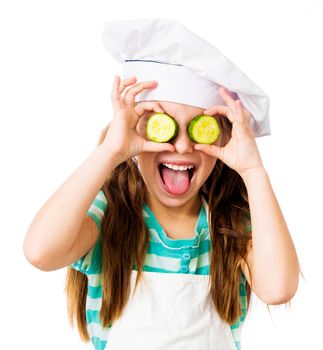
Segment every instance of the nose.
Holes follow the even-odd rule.
[[[183,154],[187,153],[191,153],[194,151],[194,147],[192,142],[190,139],[188,134],[186,130],[184,130],[180,132],[179,133],[175,139],[173,140],[173,144],[177,153]]]

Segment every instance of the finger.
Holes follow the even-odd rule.
[[[237,117],[238,115],[237,120],[241,123],[245,123],[249,124],[251,116],[251,114],[248,110],[244,108],[242,103],[239,99],[235,101],[235,105],[236,111]]]
[[[238,99],[235,100],[231,95],[229,90],[224,87],[221,87],[219,91],[219,92],[221,96],[227,104],[232,111],[235,116],[236,116],[235,119],[239,124],[248,123],[250,118],[249,112],[243,108],[242,102]]]
[[[234,118],[233,114],[229,108],[229,107],[221,105],[215,105],[211,107],[203,111],[205,112],[202,112],[206,115],[212,115],[219,114],[220,116],[224,116],[228,118],[232,124],[234,120]]]
[[[124,96],[124,101],[128,106],[132,106],[134,104],[135,100],[135,96],[141,92],[145,89],[155,88],[157,85],[157,81],[144,81],[146,82],[142,82],[132,87],[127,90]]]
[[[195,150],[203,151],[205,153],[210,156],[218,158],[221,160],[222,160],[223,148],[225,147],[221,147],[213,145],[199,144],[195,144],[194,147]]]
[[[222,98],[233,112],[235,109],[234,101],[235,103],[235,101],[230,94],[229,90],[222,86],[221,87],[219,90],[219,93]]]
[[[163,152],[167,151],[174,152],[175,150],[175,146],[169,143],[159,143],[151,141],[145,141],[143,145],[143,152]]]
[[[123,94],[122,93],[127,86],[134,84],[137,80],[137,79],[134,75],[133,77],[122,80],[119,88],[119,94]]]
[[[112,105],[113,105],[114,110],[121,109],[123,104],[120,98],[119,90],[120,82],[120,78],[119,76],[115,76],[114,79],[113,86],[111,94]]]
[[[144,113],[145,111],[149,111],[160,112],[165,113],[165,112],[161,106],[156,102],[152,101],[153,102],[142,102],[135,106],[134,109],[139,117],[141,117]]]

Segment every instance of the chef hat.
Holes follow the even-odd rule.
[[[180,24],[171,20],[158,18],[149,19],[121,20],[107,22],[104,28],[102,39],[107,50],[116,60],[123,64],[123,79],[136,76],[137,82],[155,80],[159,83],[156,88],[147,89],[136,95],[135,101],[158,100],[175,102],[194,106],[206,109],[216,104],[227,105],[218,93],[219,87],[224,86],[229,90],[234,99],[239,98],[247,110],[251,113],[250,124],[255,137],[270,135],[269,114],[269,97],[254,83],[232,62],[215,47]]]

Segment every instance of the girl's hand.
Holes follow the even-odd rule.
[[[229,93],[224,87],[221,87],[219,92],[224,101],[226,102],[227,106],[215,105],[205,110],[204,114],[209,115],[220,114],[220,117],[227,117],[232,124],[232,133],[230,141],[223,147],[212,145],[195,144],[194,149],[202,151],[208,155],[218,158],[231,168],[238,172],[241,176],[250,170],[255,169],[263,168],[263,166],[254,135],[249,123],[251,116],[250,112],[244,108],[240,100],[234,100]]]
[[[157,102],[153,101],[142,102],[135,106],[135,96],[145,89],[153,88],[157,86],[157,81],[151,81],[141,82],[129,88],[125,93],[123,97],[121,95],[127,86],[133,85],[136,81],[136,77],[126,79],[121,82],[119,76],[115,76],[111,97],[114,111],[114,115],[103,143],[104,145],[108,145],[110,151],[122,162],[138,154],[145,152],[151,152],[174,151],[175,149],[173,145],[169,143],[157,143],[152,141],[148,141],[137,132],[136,127],[140,118],[144,115],[146,110],[158,112],[165,112]]]

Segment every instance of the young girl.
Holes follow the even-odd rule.
[[[122,80],[116,75],[112,90],[113,120],[103,131],[96,149],[85,161],[47,201],[33,220],[24,243],[25,255],[34,266],[48,271],[68,266],[66,287],[70,321],[76,320],[83,341],[92,341],[95,349],[185,349],[210,349],[233,350],[240,349],[241,329],[250,304],[251,290],[267,304],[287,303],[297,291],[299,268],[296,251],[260,156],[250,124],[250,112],[224,88],[218,90],[226,105],[214,105],[207,109],[185,104],[160,100],[135,102],[137,95],[143,91],[156,88],[158,81],[143,81],[136,83],[136,77]],[[147,120],[158,111],[173,117],[179,128],[177,137],[169,142],[159,143],[149,140],[146,133]],[[214,116],[220,127],[220,137],[213,144],[199,144],[190,139],[186,128],[191,120],[198,115]]]

